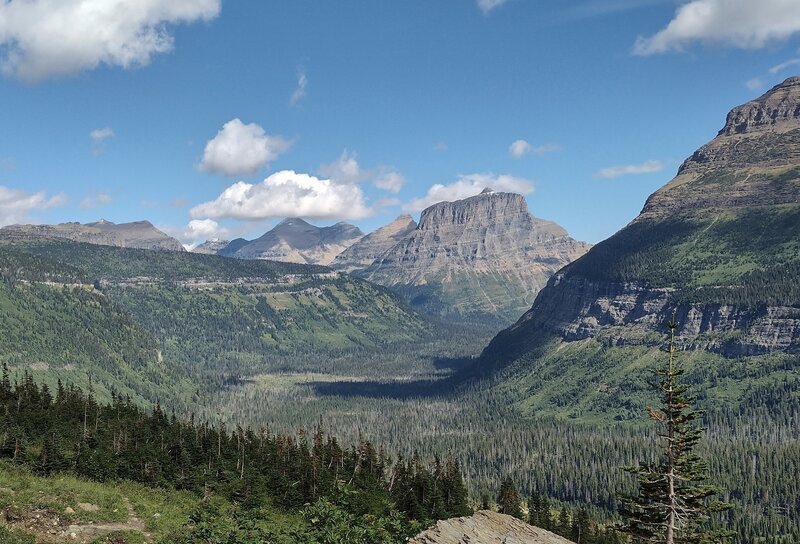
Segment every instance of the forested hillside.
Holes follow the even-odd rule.
[[[151,382],[177,388],[184,393],[223,386],[247,376],[268,371],[321,371],[335,366],[340,370],[356,366],[374,374],[413,371],[406,365],[386,355],[406,351],[403,346],[431,341],[441,329],[417,315],[387,289],[320,267],[265,261],[248,261],[178,252],[159,252],[47,240],[12,237],[2,240],[7,316],[21,333],[7,338],[3,356],[12,368],[25,367],[51,380],[73,370],[83,377],[73,381],[87,385],[89,373],[94,376],[98,394],[107,400],[110,387],[122,391]],[[177,402],[175,394],[160,394],[153,388],[141,391],[136,398]],[[70,323],[81,321],[93,337],[72,347],[73,340],[89,333],[69,330]],[[129,377],[129,366],[154,365],[148,378]],[[87,356],[70,357],[71,351],[96,350],[90,365]],[[11,286],[20,273],[25,277],[25,289]],[[103,366],[114,369],[115,379],[94,368]],[[15,315],[26,310],[38,318]],[[106,321],[90,321],[95,312]],[[104,343],[105,352],[97,352],[96,343]],[[21,259],[30,262],[22,268],[15,262]],[[184,385],[189,372],[193,387]],[[361,364],[372,358],[372,365]]]

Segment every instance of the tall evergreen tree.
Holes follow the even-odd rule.
[[[500,513],[510,515],[522,519],[522,512],[520,504],[520,496],[516,487],[513,481],[510,477],[506,477],[502,482],[497,501]]]
[[[624,469],[638,478],[639,495],[621,497],[620,512],[627,522],[620,529],[632,536],[635,542],[648,542],[669,544],[714,542],[731,535],[724,531],[707,531],[702,528],[711,513],[727,509],[730,505],[711,499],[723,491],[719,487],[707,483],[708,466],[694,451],[703,431],[696,423],[702,413],[692,408],[695,398],[687,394],[688,386],[680,382],[683,371],[676,363],[675,334],[677,326],[674,315],[669,324],[670,337],[665,364],[654,371],[660,380],[651,383],[651,387],[661,394],[661,409],[648,408],[649,417],[660,425],[660,436],[663,447],[661,459],[654,463],[644,463]]]

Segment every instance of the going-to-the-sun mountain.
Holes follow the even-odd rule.
[[[800,433],[797,423],[800,400],[800,78],[789,78],[757,99],[732,109],[718,135],[683,162],[675,178],[648,198],[640,214],[617,233],[593,246],[574,240],[559,224],[532,216],[522,194],[491,190],[427,207],[416,220],[407,214],[366,235],[349,222],[319,227],[298,217],[285,219],[257,239],[210,240],[189,250],[147,221],[12,225],[0,229],[0,358],[4,369],[0,392],[0,542],[218,542],[345,543],[634,542],[655,525],[653,541],[664,542],[648,507],[696,513],[697,525],[671,518],[680,538],[702,540],[701,531],[730,531],[739,542],[800,542]],[[677,494],[664,491],[677,436],[683,438],[679,467],[701,480],[679,482]],[[673,500],[696,492],[703,496],[688,506]],[[636,483],[619,468],[635,466]],[[654,369],[666,379],[652,387]]]

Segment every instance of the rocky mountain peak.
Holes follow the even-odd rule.
[[[475,223],[495,224],[516,216],[523,217],[529,216],[527,205],[524,198],[521,194],[487,191],[465,199],[452,202],[439,202],[422,211],[418,229],[423,230],[437,229],[443,225],[465,225]]]
[[[760,97],[735,108],[727,116],[725,126],[719,131],[718,135],[728,135],[750,133],[768,130],[789,130],[800,127],[800,77],[790,77],[770,90]]]
[[[777,174],[788,176],[787,180],[795,178],[800,158],[800,77],[792,77],[777,85],[760,97],[732,109],[727,117],[725,126],[715,138],[695,151],[680,167],[676,178],[651,196],[647,201],[641,215],[634,222],[657,217],[669,217],[680,211],[695,213],[699,210],[741,208],[751,206],[795,203],[800,196],[798,185],[793,183],[773,183]]]
[[[493,188],[487,187],[483,189],[480,194],[490,194],[494,192]]]
[[[380,255],[366,269],[358,270],[359,261],[353,259],[347,260],[347,264],[355,267],[358,275],[394,289],[408,298],[412,305],[439,318],[497,324],[507,324],[518,318],[550,276],[557,270],[586,252],[590,246],[571,239],[565,230],[555,223],[537,218],[530,214],[524,197],[519,194],[499,192],[486,192],[454,202],[439,202],[422,211],[419,225]],[[400,218],[396,222],[406,221],[406,227],[413,226],[413,220]]]
[[[331,266],[339,270],[349,272],[366,268],[416,229],[417,225],[410,215],[406,214],[400,216],[390,223],[363,237],[336,257]]]

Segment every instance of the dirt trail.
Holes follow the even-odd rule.
[[[146,527],[143,521],[137,517],[132,505],[126,496],[123,500],[128,512],[128,519],[126,522],[91,524],[69,525],[65,531],[65,535],[68,541],[78,542],[82,543],[87,542],[91,542],[105,535],[115,532],[122,532],[126,531],[143,533],[146,541],[150,542],[150,535],[145,531]]]
[[[66,524],[60,515],[51,511],[44,511],[32,512],[23,519],[17,520],[9,520],[11,525],[36,535],[36,544],[59,544],[68,543],[85,544],[93,542],[107,535],[117,532],[137,532],[142,534],[146,542],[152,542],[152,536],[146,530],[145,523],[137,516],[129,499],[125,497],[123,501],[128,513],[128,518],[125,522],[105,523]]]

